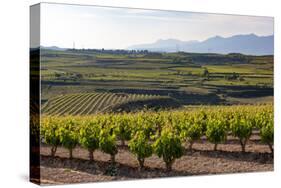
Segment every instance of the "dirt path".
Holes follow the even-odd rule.
[[[69,160],[68,157],[68,151],[63,148],[58,148],[55,159],[49,156],[50,150],[49,146],[41,146],[41,174],[42,184],[54,184],[71,183],[92,182],[116,180],[124,180],[146,178],[177,176],[202,175],[209,174],[234,173],[243,172],[273,171],[273,158],[267,145],[259,144],[257,137],[252,137],[246,148],[246,153],[242,154],[240,146],[236,140],[232,139],[226,144],[219,144],[217,152],[213,151],[213,145],[203,140],[194,144],[194,151],[191,152],[187,150],[185,155],[179,159],[174,163],[172,172],[165,172],[165,163],[155,155],[146,159],[145,162],[145,168],[141,173],[138,169],[138,163],[136,159],[128,150],[128,148],[120,148],[116,157],[117,165],[117,172],[110,168],[110,156],[99,151],[94,152],[95,162],[90,162],[88,159],[88,152],[81,148],[76,148],[73,153],[75,159]]]

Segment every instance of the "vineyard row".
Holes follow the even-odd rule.
[[[49,100],[43,107],[42,110],[43,113],[49,115],[60,115],[58,116],[67,115],[88,115],[95,114],[99,112],[102,112],[115,105],[122,104],[135,101],[139,101],[157,99],[162,97],[157,95],[133,94],[125,94],[103,93],[81,93],[79,94],[71,94],[54,98]]]
[[[217,145],[226,142],[228,133],[232,135],[238,139],[241,145],[241,151],[245,153],[245,147],[254,130],[258,130],[261,142],[268,145],[273,153],[273,136],[274,132],[273,117],[273,105],[263,105],[259,106],[242,106],[220,107],[208,107],[191,110],[152,112],[124,113],[125,114],[107,114],[91,116],[68,116],[64,117],[52,116],[45,116],[41,121],[40,133],[41,137],[41,141],[51,146],[51,155],[54,156],[58,146],[62,146],[68,149],[70,158],[72,158],[72,150],[78,145],[88,150],[90,160],[94,160],[93,152],[98,149],[110,155],[112,163],[115,163],[115,156],[118,152],[117,141],[121,141],[122,146],[127,140],[129,150],[135,155],[142,170],[145,158],[155,154],[164,160],[167,170],[171,170],[173,162],[182,156],[184,151],[183,144],[188,141],[191,150],[194,142],[201,139],[204,136],[210,142],[214,144],[214,150],[217,150]]]

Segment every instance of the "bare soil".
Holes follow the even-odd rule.
[[[241,147],[236,139],[229,137],[227,143],[218,145],[218,151],[213,151],[213,144],[207,142],[204,138],[193,145],[193,151],[188,151],[188,142],[185,146],[186,150],[185,155],[175,161],[173,165],[173,170],[168,173],[165,169],[165,163],[155,155],[146,159],[144,170],[140,171],[138,167],[138,163],[135,156],[129,152],[127,147],[120,147],[116,159],[116,168],[112,168],[110,161],[110,156],[100,151],[94,151],[94,162],[89,161],[87,150],[77,147],[73,152],[73,160],[68,159],[68,151],[62,147],[58,148],[55,158],[50,157],[50,147],[45,145],[41,145],[41,167],[40,165],[41,184],[55,184],[95,182],[118,180],[127,180],[147,178],[167,177],[178,176],[204,175],[211,174],[235,173],[248,172],[273,171],[273,157],[267,145],[260,144],[258,136],[253,135],[247,145],[245,154],[241,152]]]

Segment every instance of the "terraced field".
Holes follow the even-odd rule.
[[[124,94],[102,92],[100,93],[84,93],[61,95],[61,96],[49,99],[43,106],[42,109],[43,114],[50,115],[87,115],[105,112],[116,111],[120,108],[124,109],[125,108],[127,109],[133,106],[142,106],[142,108],[147,105],[153,102],[154,104],[157,103],[161,106],[161,102],[165,101],[165,104],[170,104],[174,103],[170,97],[165,97],[157,95],[137,94]]]

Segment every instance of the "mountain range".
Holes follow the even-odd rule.
[[[68,49],[69,48],[63,48],[56,46],[40,46],[41,49],[51,50],[58,51],[64,51]]]
[[[201,53],[219,53],[223,54],[234,53],[240,53],[250,55],[272,55],[274,52],[274,35],[264,36],[258,36],[254,34],[247,34],[245,35],[235,35],[230,37],[226,37],[216,36],[212,37],[200,42],[195,40],[187,41],[183,41],[175,39],[160,39],[153,43],[147,44],[140,44],[131,46],[126,49],[133,50],[146,50],[158,52],[175,52],[179,51]]]

